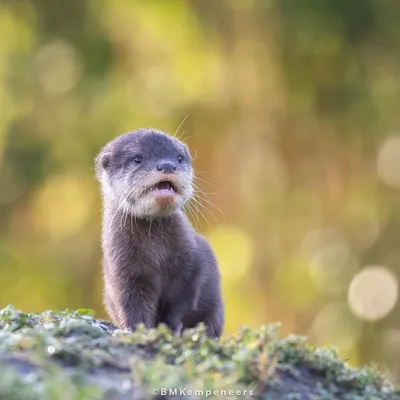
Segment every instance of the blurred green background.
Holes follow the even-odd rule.
[[[353,366],[373,360],[388,370],[396,382],[400,377],[400,303],[397,298],[400,269],[400,3],[387,0],[320,0],[154,1],[90,0],[46,1],[1,0],[0,5],[0,307],[10,303],[26,311],[87,307],[103,318],[100,238],[101,204],[93,169],[93,157],[107,141],[126,131],[149,126],[181,135],[191,148],[203,198],[201,212],[191,214],[193,224],[210,239],[221,265],[227,317],[226,332],[234,332],[242,325],[253,326],[281,320],[283,333],[307,334],[313,344],[335,344]]]

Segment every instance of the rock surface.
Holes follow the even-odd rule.
[[[352,369],[340,360],[333,349],[316,349],[308,346],[304,338],[293,336],[283,339],[278,338],[276,325],[265,326],[256,331],[244,329],[234,336],[226,336],[217,341],[206,338],[202,327],[185,332],[181,337],[173,336],[164,325],[148,332],[140,328],[136,332],[118,330],[111,323],[95,319],[92,311],[84,310],[57,312],[49,311],[39,314],[26,314],[9,306],[0,311],[0,399],[13,400],[130,399],[151,399],[242,398],[281,400],[400,400],[400,393],[387,383],[384,376],[374,368]]]

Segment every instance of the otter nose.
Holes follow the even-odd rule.
[[[158,171],[166,173],[171,173],[175,171],[176,171],[176,165],[172,162],[168,161],[164,161],[164,162],[159,163],[156,168]]]

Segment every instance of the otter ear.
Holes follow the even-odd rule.
[[[102,168],[105,170],[109,167],[111,160],[111,153],[105,153],[101,156],[100,160]]]

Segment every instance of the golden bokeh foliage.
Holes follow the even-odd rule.
[[[95,155],[106,142],[124,131],[150,126],[175,133],[188,143],[194,158],[199,206],[190,216],[195,226],[209,238],[220,263],[226,307],[226,330],[233,333],[242,325],[255,326],[281,320],[283,335],[291,332],[308,335],[313,343],[338,345],[341,355],[356,364],[372,361],[382,364],[396,381],[400,376],[400,306],[398,295],[400,268],[400,57],[400,3],[375,0],[336,1],[332,0],[255,0],[214,2],[173,0],[169,1],[77,0],[44,2],[37,0],[2,0],[0,8],[0,307],[10,303],[26,311],[91,307],[103,318],[100,238],[101,204],[92,166]]]

